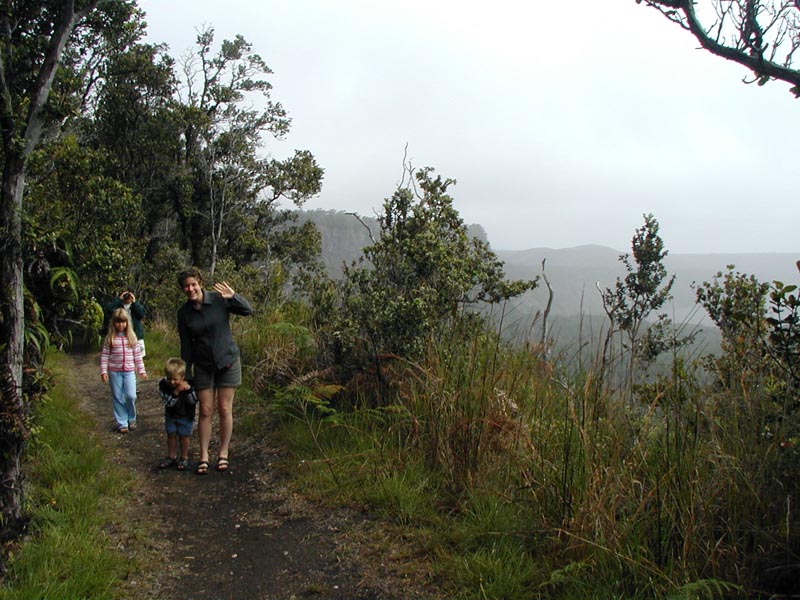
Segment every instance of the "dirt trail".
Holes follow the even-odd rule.
[[[194,474],[198,451],[196,432],[193,437],[189,471],[159,470],[155,466],[165,454],[162,404],[156,390],[160,369],[148,362],[150,380],[139,382],[138,429],[124,436],[114,431],[108,386],[100,381],[96,355],[72,355],[70,359],[78,389],[82,396],[82,409],[96,421],[99,441],[106,450],[112,466],[134,471],[137,489],[131,489],[130,516],[137,526],[156,531],[156,551],[163,557],[162,570],[130,578],[127,596],[139,599],[170,598],[178,600],[266,600],[313,599],[382,600],[430,599],[441,597],[414,565],[414,549],[402,546],[402,535],[383,527],[356,511],[323,509],[290,492],[282,480],[281,469],[270,468],[282,460],[280,449],[269,446],[268,440],[242,440],[234,430],[229,472],[219,472],[212,468],[206,477]],[[133,535],[115,531],[122,549],[132,552]],[[212,462],[216,458],[215,431],[211,449]]]

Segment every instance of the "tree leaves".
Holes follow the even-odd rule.
[[[423,335],[438,327],[461,308],[483,301],[496,302],[512,297],[535,287],[536,281],[505,282],[501,264],[485,242],[471,238],[447,191],[456,181],[435,176],[431,167],[413,173],[416,187],[400,187],[384,204],[383,213],[378,217],[381,228],[380,238],[373,244],[365,248],[363,261],[345,269],[345,313],[367,338],[374,351],[411,355],[417,352]]]

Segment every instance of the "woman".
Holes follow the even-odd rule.
[[[199,270],[193,267],[180,273],[178,277],[179,284],[188,300],[178,311],[177,318],[181,347],[181,357],[187,364],[187,372],[192,372],[200,408],[198,427],[201,454],[196,473],[201,475],[209,473],[209,445],[212,427],[212,419],[215,409],[219,414],[220,442],[217,470],[226,471],[229,467],[229,446],[233,428],[233,401],[236,388],[241,385],[241,364],[239,350],[233,339],[228,317],[231,313],[244,316],[252,314],[252,307],[243,297],[235,293],[227,282],[215,283],[212,290],[203,290],[203,277]]]

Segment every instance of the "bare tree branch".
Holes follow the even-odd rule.
[[[783,81],[792,85],[790,90],[796,97],[800,97],[800,72],[793,64],[794,56],[800,46],[800,0],[635,0],[661,12],[667,18],[693,34],[702,48],[716,55],[746,67],[754,74],[752,78],[745,78],[744,82],[762,85],[771,80]]]
[[[377,243],[375,239],[372,231],[370,228],[358,214],[354,212],[349,212],[345,214],[351,215],[363,225],[367,231],[370,239],[373,245]]]

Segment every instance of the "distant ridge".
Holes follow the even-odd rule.
[[[626,276],[624,266],[618,259],[624,253],[604,246],[585,245],[566,249],[536,248],[519,251],[494,251],[506,266],[506,274],[512,278],[529,278],[542,272],[542,260],[545,260],[545,269],[555,293],[553,314],[572,315],[582,313],[602,313],[602,306],[597,286],[604,288],[613,286],[617,278]],[[760,281],[800,282],[795,263],[800,256],[789,253],[757,253],[675,254],[669,253],[664,262],[670,275],[676,276],[673,292],[674,299],[670,308],[677,321],[695,312],[695,294],[691,285],[712,280],[717,273],[726,271],[728,265],[735,265],[735,270],[755,277]],[[544,290],[534,290],[524,301],[534,309],[544,307],[546,300]]]
[[[544,259],[546,272],[554,291],[553,315],[573,316],[581,314],[603,314],[598,288],[613,287],[617,278],[626,275],[618,256],[630,252],[593,244],[566,248],[541,247],[522,250],[495,250],[496,255],[505,263],[506,276],[515,279],[529,279],[541,274]],[[675,254],[670,252],[664,261],[669,273],[677,277],[673,290],[674,300],[669,310],[677,321],[695,313],[695,295],[691,284],[712,280],[716,273],[726,271],[727,265],[734,264],[737,271],[755,276],[760,281],[800,282],[795,263],[800,257],[800,253],[697,253]],[[379,230],[377,219],[370,217],[355,218],[352,214],[339,211],[299,211],[300,221],[314,221],[322,236],[323,260],[330,276],[337,278],[341,276],[343,264],[350,264],[361,256],[363,247],[371,243],[370,234],[377,237]],[[518,311],[534,313],[544,308],[547,299],[545,291],[541,288],[529,293],[517,303]],[[480,225],[472,225],[469,232],[485,241],[486,233]]]

